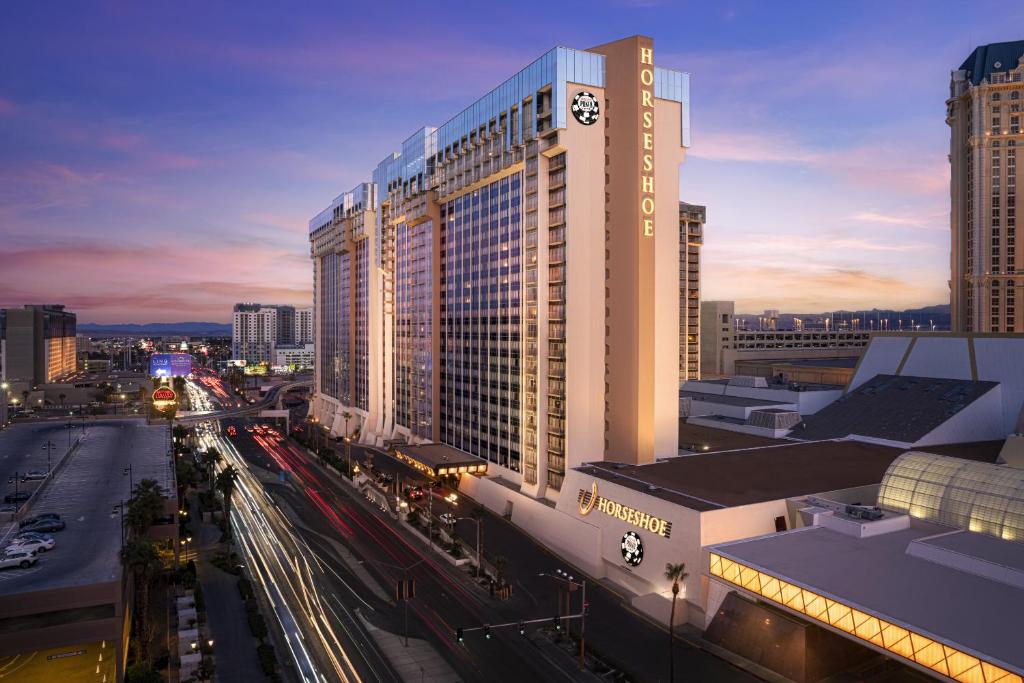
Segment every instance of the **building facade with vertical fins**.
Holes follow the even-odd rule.
[[[336,435],[357,435],[360,443],[440,443],[488,460],[491,468],[532,496],[556,499],[567,469],[586,461],[608,459],[639,463],[678,453],[678,379],[687,377],[681,358],[680,292],[700,291],[681,281],[693,236],[682,239],[678,170],[689,142],[689,76],[655,66],[653,40],[635,36],[585,50],[555,47],[440,127],[422,127],[375,168],[370,181],[343,195],[309,222],[315,289],[316,382],[312,414]]]
[[[951,326],[954,331],[977,332],[1024,332],[1024,315],[1016,314],[1016,305],[1024,294],[1024,255],[1016,251],[1016,198],[1024,187],[1017,175],[1017,152],[1024,140],[1021,127],[1024,103],[1024,44],[1024,40],[981,46],[975,49],[957,71],[952,71],[946,121],[951,130],[950,146],[951,182]]]

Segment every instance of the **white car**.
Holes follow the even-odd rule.
[[[25,537],[13,539],[7,549],[8,552],[12,550],[35,552],[42,553],[55,547],[56,543],[52,538],[48,539]]]
[[[36,562],[38,558],[33,552],[22,550],[14,550],[6,553],[0,557],[0,568],[18,567],[27,568]]]

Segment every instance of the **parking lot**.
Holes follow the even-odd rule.
[[[0,483],[4,496],[24,491],[34,491],[40,484],[42,480],[23,481],[26,472],[45,474],[48,468],[48,455],[50,464],[54,467],[67,450],[70,436],[72,440],[77,439],[82,433],[81,426],[76,424],[69,430],[64,422],[40,422],[16,424],[0,433]]]
[[[112,581],[120,576],[121,519],[118,504],[129,497],[130,486],[144,478],[154,478],[164,487],[172,482],[166,463],[166,426],[148,426],[137,420],[112,420],[89,425],[85,438],[49,486],[34,500],[25,515],[30,517],[42,513],[57,513],[67,526],[64,530],[51,533],[58,546],[39,554],[37,563],[26,570],[18,567],[0,570],[0,596],[15,592]],[[39,428],[32,434],[17,434],[16,430],[28,425],[20,425],[2,436],[15,435],[23,450],[48,432]],[[8,538],[18,532],[15,524],[8,531]],[[0,450],[8,451],[6,443],[0,440]],[[124,473],[129,464],[132,468],[130,476]]]

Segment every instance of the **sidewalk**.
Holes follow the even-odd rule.
[[[210,564],[210,558],[221,535],[218,525],[199,522],[200,515],[192,516],[193,534],[197,539],[195,543],[195,555],[197,574],[205,598],[208,627],[214,642],[215,679],[221,683],[233,683],[239,681],[253,683],[266,680],[258,662],[256,650],[257,642],[250,632],[245,610],[237,586],[238,577],[224,572]]]
[[[426,641],[410,638],[406,648],[403,636],[388,632],[373,625],[357,611],[359,618],[389,662],[405,682],[412,683],[423,681],[456,683],[460,680],[455,672],[434,648]]]

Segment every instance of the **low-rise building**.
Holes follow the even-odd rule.
[[[734,301],[706,301],[701,303],[701,338],[700,342],[701,376],[705,378],[726,377],[737,375],[748,368],[743,365],[744,361],[825,361],[859,356],[870,341],[872,333],[865,330],[791,329],[777,329],[778,311],[766,311],[766,329],[754,330],[737,329]],[[758,371],[757,376],[765,376]]]
[[[315,348],[313,343],[298,345],[283,345],[275,347],[274,366],[279,367],[299,369],[304,368],[310,368],[314,366]]]

